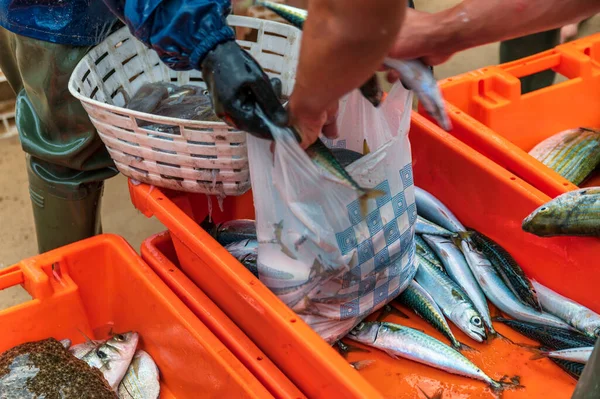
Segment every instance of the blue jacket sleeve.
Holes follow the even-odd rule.
[[[107,5],[122,21],[126,23],[133,35],[157,52],[161,59],[166,65],[175,70],[183,70],[198,69],[206,54],[217,45],[226,41],[234,39],[234,32],[226,23],[226,18],[230,11],[231,7],[229,0],[103,0]]]

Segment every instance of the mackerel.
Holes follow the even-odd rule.
[[[600,315],[572,300],[563,296],[535,281],[532,282],[537,291],[540,302],[544,310],[558,317],[589,336],[595,338],[600,337]]]
[[[432,297],[439,306],[445,316],[453,322],[457,327],[474,340],[478,342],[483,342],[487,337],[481,315],[477,311],[469,298],[459,285],[449,278],[446,274],[420,255],[417,255],[417,261],[419,265],[415,279]]]
[[[556,350],[592,346],[595,344],[595,340],[579,332],[562,328],[557,328],[535,323],[530,323],[498,317],[493,320],[507,325],[516,331],[525,336],[540,343],[544,347],[550,348]]]
[[[362,322],[349,333],[348,338],[383,351],[394,358],[404,358],[455,374],[482,381],[488,384],[492,389],[499,391],[515,385],[492,379],[468,359],[456,350],[434,338],[414,329],[395,324],[383,322]]]
[[[590,357],[594,349],[593,345],[588,347],[573,348],[558,350],[544,351],[540,351],[532,357],[532,361],[533,360],[544,358],[560,359],[566,361],[573,362],[581,364],[586,364]]]
[[[467,230],[464,226],[448,208],[438,199],[430,193],[420,188],[415,186],[415,196],[417,211],[419,215],[432,222],[448,230],[453,233],[461,232]]]
[[[414,239],[415,239],[416,253],[422,256],[426,259],[433,265],[437,267],[441,270],[444,271],[443,265],[433,250],[425,241],[420,235],[415,234]]]
[[[415,228],[415,234],[426,234],[440,236],[449,237],[454,234],[444,228],[435,224],[420,216],[418,216]]]
[[[473,274],[461,250],[453,243],[452,239],[444,237],[424,235],[423,238],[430,246],[442,261],[445,269],[450,278],[460,286],[468,296],[481,316],[486,327],[493,336],[495,333],[490,314],[485,296]]]

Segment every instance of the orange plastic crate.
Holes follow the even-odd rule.
[[[303,394],[243,332],[180,270],[176,253],[169,232],[167,231],[151,236],[142,243],[141,252],[142,258],[167,285],[187,306],[217,337],[261,382],[276,398],[305,398]]]
[[[451,134],[551,197],[573,190],[577,187],[532,157],[528,153],[536,144],[553,135],[567,129],[582,126],[600,128],[600,34],[596,34],[514,62],[483,68],[441,81],[440,85],[454,128]],[[522,95],[519,78],[550,69],[555,71],[570,79],[564,82]],[[419,109],[422,115],[426,114],[425,110]]]
[[[197,224],[209,213],[206,196],[162,192],[154,187],[129,184],[134,205],[148,216],[154,215],[169,228],[182,270],[265,352],[308,397],[407,398],[419,397],[418,386],[431,395],[439,386],[445,389],[444,398],[494,398],[493,394],[481,383],[450,375],[413,362],[392,359],[377,350],[362,356],[352,353],[349,360],[376,359],[375,364],[358,372],[348,367],[347,362],[321,339],[286,306]],[[511,252],[531,277],[600,312],[600,297],[594,294],[600,278],[595,271],[595,261],[600,255],[600,240],[579,238],[558,238],[544,239],[522,232],[521,220],[542,203],[549,201],[549,197],[440,129],[420,115],[413,113],[411,135],[416,184],[432,192],[448,205],[466,225],[479,230],[497,241]],[[576,382],[549,361],[530,361],[531,353],[496,339],[491,346],[476,345],[454,328],[457,338],[479,349],[481,354],[467,355],[495,378],[515,374],[521,375],[525,390],[505,392],[504,398],[521,398],[538,397],[569,398]],[[212,217],[216,221],[253,217],[252,194],[225,199],[222,212],[214,201]],[[441,337],[414,315],[410,320],[394,320],[425,330],[434,336]],[[498,329],[507,336],[519,342],[531,342],[499,324]]]
[[[69,338],[75,343],[84,342],[84,334],[93,339],[105,338],[110,330],[121,332],[132,330],[140,333],[140,346],[152,355],[159,368],[161,377],[161,398],[266,398],[273,397],[232,352],[195,316],[142,260],[122,238],[110,235],[101,235],[23,261],[18,264],[0,271],[0,290],[20,284],[29,292],[33,300],[0,311],[0,353],[18,344],[53,337],[59,340]],[[241,333],[232,331],[233,336],[245,337]]]

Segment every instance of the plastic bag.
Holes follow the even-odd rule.
[[[386,194],[378,198],[369,200],[367,216],[362,217],[356,192],[313,163],[292,137],[280,129],[275,132],[276,149],[274,155],[269,151],[270,142],[248,135],[248,148],[259,244],[258,269],[260,280],[328,342],[332,343],[342,337],[365,317],[391,300],[404,290],[415,274],[413,237],[416,217],[410,146],[408,139],[412,94],[397,84],[381,106],[376,109],[355,90],[341,101],[338,122],[340,137],[335,141],[323,140],[328,147],[345,148],[362,153],[365,138],[371,152],[345,168],[360,186],[367,188],[375,187]]]

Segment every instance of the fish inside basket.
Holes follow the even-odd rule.
[[[241,195],[251,187],[246,142],[246,133],[235,129],[222,122],[194,121],[142,113],[125,108],[128,101],[144,84],[152,82],[165,82],[180,85],[197,85],[205,87],[200,71],[174,71],[161,63],[157,54],[133,37],[127,28],[122,28],[111,35],[87,54],[80,62],[72,74],[69,84],[69,91],[81,101],[120,172],[132,179],[159,187],[182,191],[224,196]],[[256,31],[256,40],[238,40],[239,44],[257,60],[269,76],[279,78],[282,82],[284,96],[290,94],[294,84],[301,32],[292,26],[269,21],[238,16],[230,16],[227,23],[235,29],[241,28]],[[148,129],[148,124],[173,127],[159,131]]]

